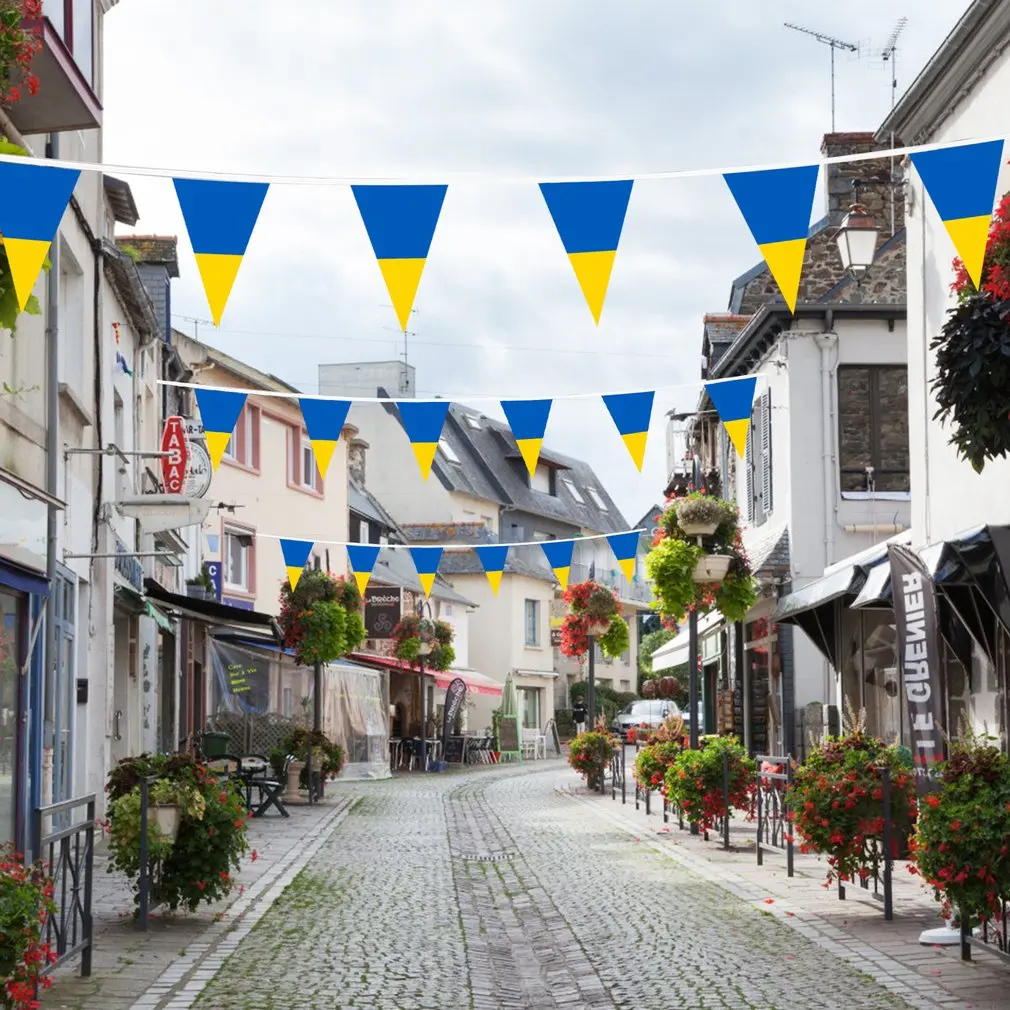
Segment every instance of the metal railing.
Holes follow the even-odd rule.
[[[860,877],[859,886],[864,890],[869,890],[871,879],[873,883],[872,897],[882,902],[886,921],[893,921],[893,905],[892,886],[895,843],[892,813],[890,773],[886,766],[880,768],[881,776],[882,806],[882,836],[879,845],[876,839],[869,839],[864,842],[864,862],[873,867],[866,875]],[[846,886],[839,876],[837,887],[839,900],[846,900]]]
[[[147,931],[150,911],[162,902],[151,903],[152,892],[156,890],[157,877],[160,873],[160,864],[153,865],[149,857],[150,806],[149,801],[150,785],[159,780],[159,774],[140,778],[140,796],[141,800],[140,821],[138,891],[138,928],[143,931]]]
[[[620,788],[622,805],[626,803],[626,757],[625,752],[626,742],[622,739],[612,754],[610,765],[611,777],[611,797],[616,801],[617,789]]]
[[[1001,899],[999,916],[982,922],[979,927],[980,935],[976,936],[967,917],[961,918],[961,959],[968,961],[972,960],[972,946],[993,955],[1005,963],[1010,964],[1010,937],[1007,932],[1010,927],[1010,903]]]
[[[756,760],[758,767],[755,798],[757,826],[756,849],[757,865],[763,865],[765,852],[785,852],[788,877],[794,877],[794,842],[788,808],[788,793],[792,780],[792,760],[789,755],[783,756],[759,755]],[[770,770],[781,766],[785,771]],[[765,766],[771,766],[768,770],[764,770]]]
[[[45,975],[79,954],[81,958],[81,975],[88,978],[92,971],[93,933],[92,909],[96,796],[91,794],[36,809],[35,835],[38,856],[53,884],[53,898],[57,913],[47,919],[42,939],[56,955],[56,960],[42,970]],[[85,810],[83,818],[75,814],[81,807]]]

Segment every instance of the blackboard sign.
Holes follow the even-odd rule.
[[[376,639],[390,639],[394,629],[401,617],[401,589],[393,587],[369,586],[364,591],[364,620],[367,638]]]
[[[562,755],[561,745],[558,728],[555,720],[553,718],[549,721],[548,728],[548,732],[555,751],[558,756]]]
[[[498,733],[498,751],[502,754],[520,754],[518,719],[516,715],[503,715],[499,718]]]
[[[465,737],[457,735],[450,735],[445,741],[443,758],[446,762],[455,763],[462,763],[464,758],[464,753]]]

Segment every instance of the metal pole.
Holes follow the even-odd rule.
[[[420,733],[421,741],[419,758],[421,771],[427,771],[426,704],[424,657],[419,655],[419,679],[420,701],[420,710],[421,728]]]
[[[47,281],[46,324],[46,349],[47,361],[46,490],[52,497],[58,497],[58,473],[60,434],[59,425],[59,290],[61,265],[60,238],[58,233],[49,249],[50,270]],[[56,610],[58,593],[56,587],[58,519],[57,509],[51,504],[47,506],[47,541],[46,570],[50,591],[45,603],[45,631],[43,672],[44,706],[42,749],[55,749],[54,709],[55,705],[57,653]],[[47,157],[54,160],[60,157],[60,134],[52,134],[47,145]],[[41,782],[38,792],[41,803],[45,802],[45,782]]]
[[[149,821],[148,800],[148,780],[145,776],[140,783],[141,804],[140,819],[139,862],[139,929],[146,931],[148,927],[149,895],[148,836]]]
[[[884,821],[882,842],[884,849],[883,876],[884,921],[893,921],[893,914],[892,878],[893,862],[892,856],[893,848],[893,832],[889,770],[886,766],[881,769],[883,814]]]
[[[595,636],[588,635],[588,672],[587,695],[588,727],[590,732],[595,731],[596,714],[595,671]]]
[[[313,732],[321,731],[322,701],[322,666],[321,662],[315,662],[313,673]],[[308,797],[310,805],[314,803],[315,798],[313,772],[313,746],[310,744],[306,768],[308,791]]]
[[[730,817],[729,804],[729,798],[730,784],[728,751],[723,751],[723,786],[724,808],[723,833],[723,846],[726,851],[730,848],[730,832],[729,821]]]
[[[699,744],[699,719],[698,715],[699,699],[699,679],[700,675],[698,657],[698,617],[696,609],[692,609],[689,614],[689,711],[690,720],[689,727],[689,739],[691,749],[697,749]]]

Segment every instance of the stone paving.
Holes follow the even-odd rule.
[[[724,853],[633,807],[588,792],[557,759],[530,765],[468,769],[437,775],[406,775],[384,782],[338,784],[331,810],[296,813],[291,822],[252,823],[257,832],[273,831],[268,865],[216,922],[213,911],[141,934],[105,915],[92,982],[61,979],[43,1007],[115,1010],[276,1010],[283,1008],[373,1008],[377,1010],[664,1010],[668,1007],[773,1010],[934,1007],[1010,1008],[1010,969],[979,962],[965,967],[945,952],[920,948],[907,938],[909,920],[885,924],[879,908],[856,894],[841,912],[819,885],[824,871],[806,866],[790,881],[774,862],[758,871],[752,852]]]

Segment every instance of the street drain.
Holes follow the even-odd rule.
[[[464,861],[485,862],[493,862],[508,861],[514,859],[516,853],[508,852],[502,852],[498,853],[464,853],[461,857]]]

